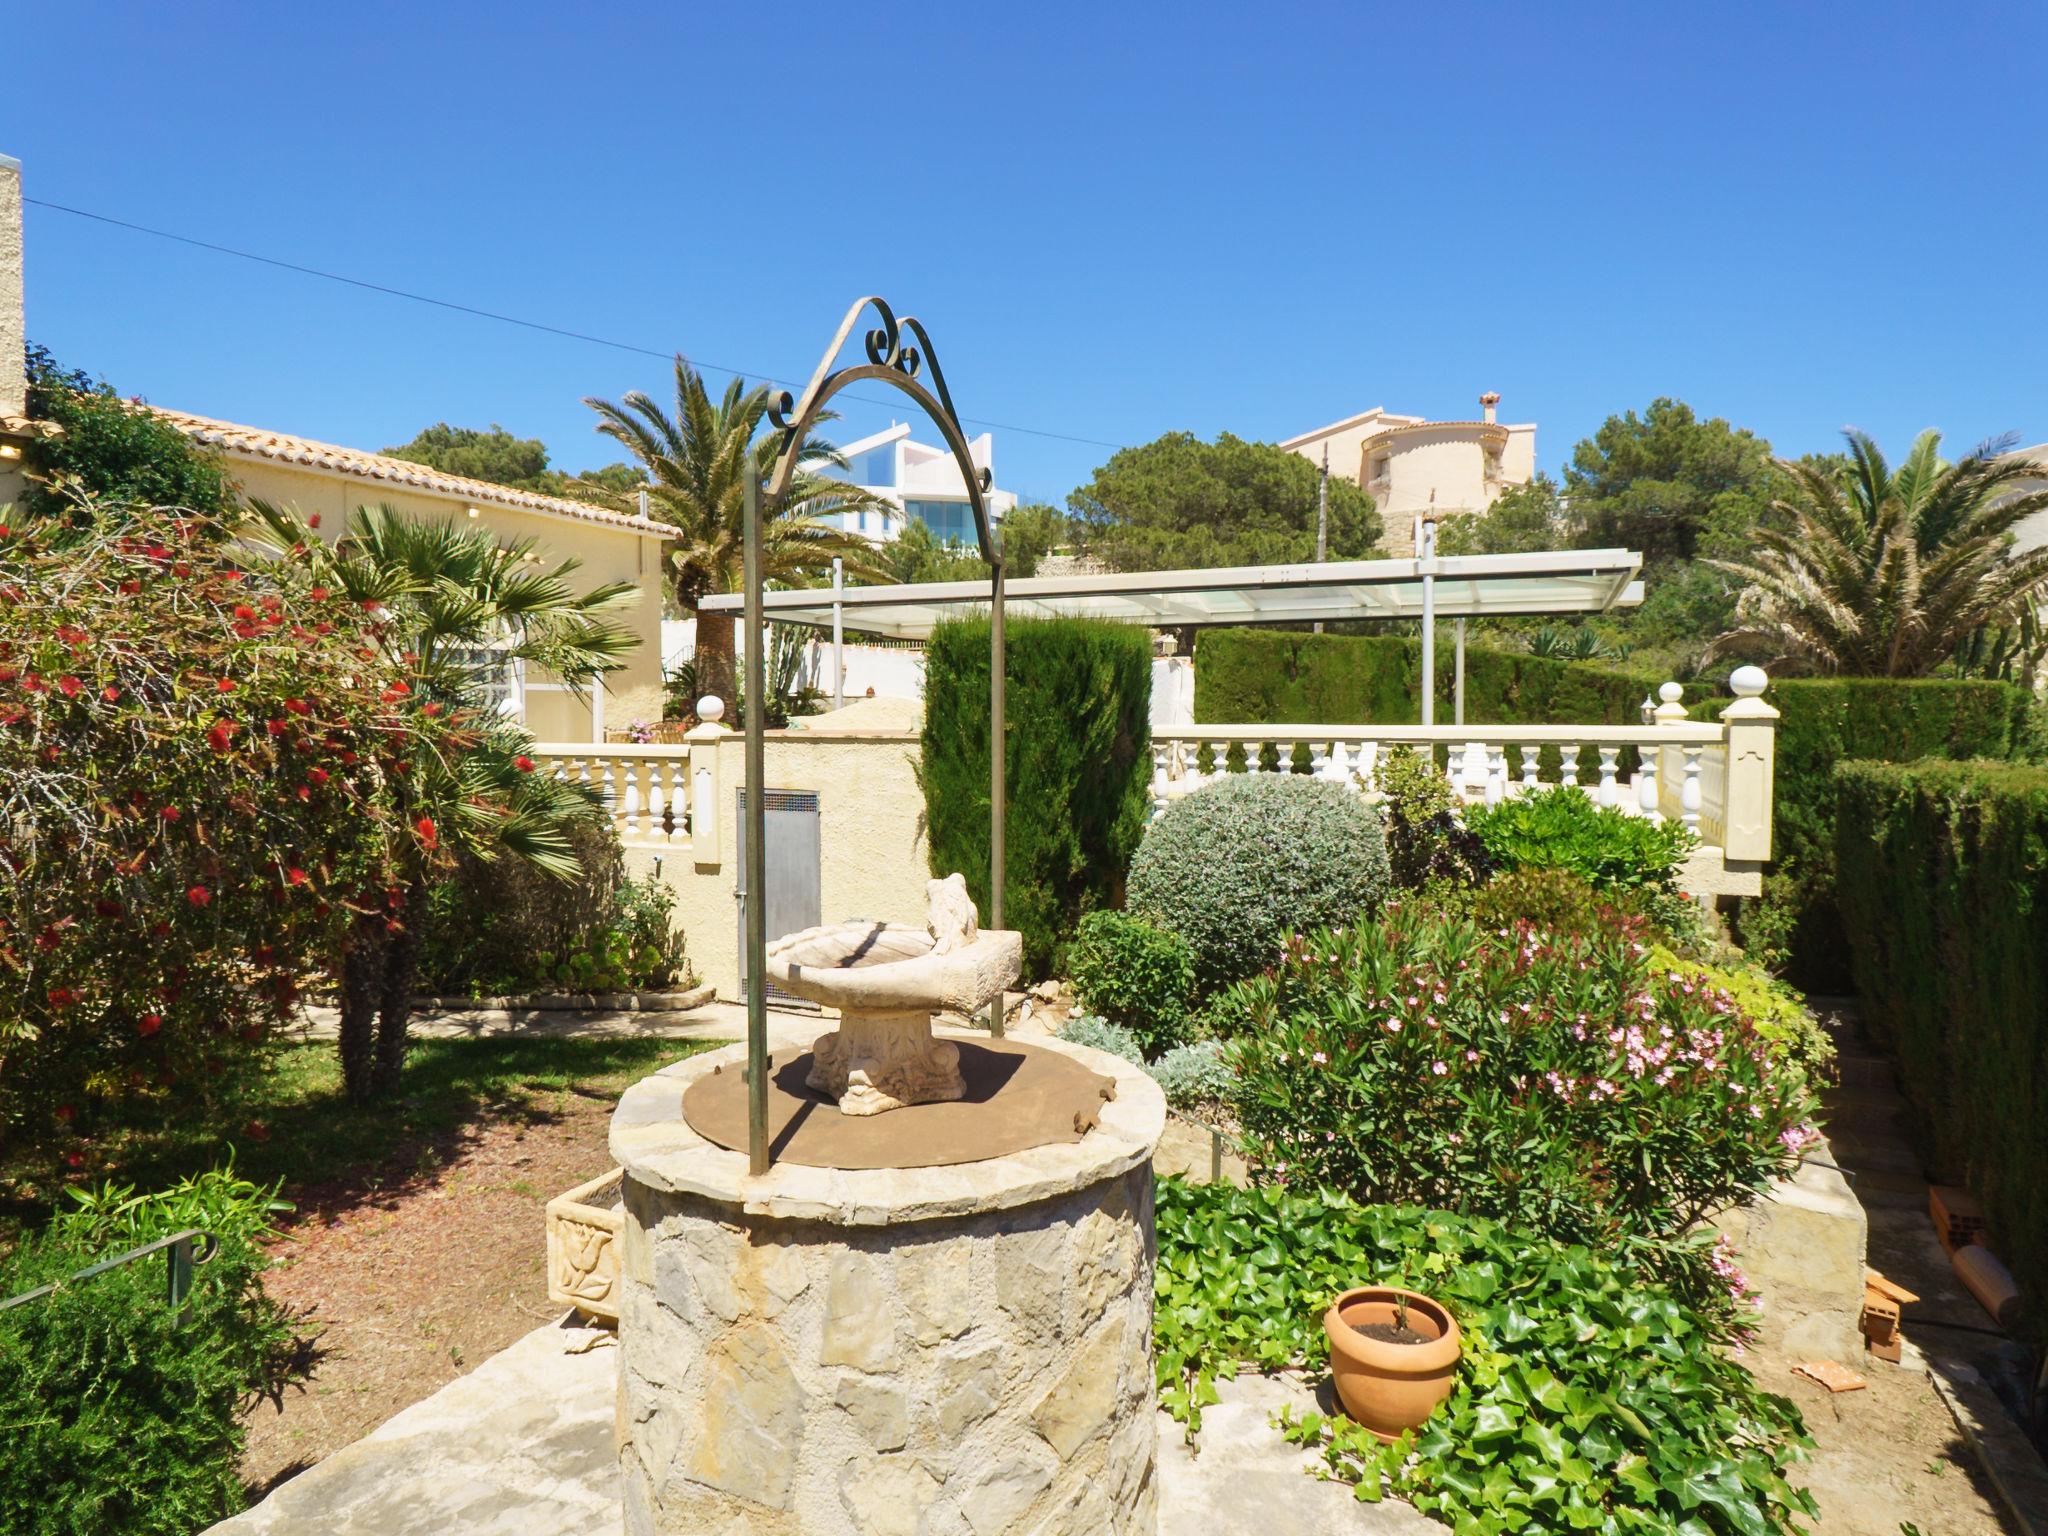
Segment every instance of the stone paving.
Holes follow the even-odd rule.
[[[616,1345],[607,1331],[560,1323],[539,1329],[359,1441],[292,1479],[259,1505],[212,1528],[209,1536],[607,1536],[622,1526],[620,1481],[614,1444]],[[1248,1377],[1218,1385],[1222,1402],[1208,1409],[1196,1448],[1163,1412],[1158,1418],[1160,1536],[1231,1536],[1235,1533],[1285,1532],[1289,1536],[1421,1536],[1444,1528],[1400,1503],[1361,1504],[1345,1486],[1313,1479],[1304,1453],[1286,1444],[1270,1421],[1280,1406],[1317,1407],[1311,1388],[1299,1377]]]

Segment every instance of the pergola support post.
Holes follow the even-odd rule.
[[[762,526],[759,478],[750,465],[744,484],[743,579],[745,605],[744,706],[745,823],[744,832],[746,1023],[748,1052],[749,1172],[756,1177],[769,1170],[767,1089],[769,1057],[766,1032],[765,907],[765,681],[761,562]]]

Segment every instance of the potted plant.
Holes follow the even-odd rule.
[[[1461,1351],[1460,1329],[1445,1307],[1422,1294],[1391,1287],[1359,1287],[1343,1292],[1326,1312],[1324,1322],[1337,1391],[1348,1414],[1383,1441],[1390,1442],[1422,1424],[1451,1391]]]

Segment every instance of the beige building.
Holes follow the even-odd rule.
[[[1453,516],[1486,510],[1503,492],[1529,482],[1535,475],[1535,423],[1505,424],[1497,421],[1498,394],[1481,394],[1481,419],[1474,421],[1437,421],[1391,413],[1380,407],[1283,441],[1279,446],[1310,459],[1373,494],[1385,524],[1382,546],[1391,555],[1413,554],[1415,518],[1428,514]]]
[[[531,539],[547,566],[574,557],[581,565],[568,579],[581,590],[621,580],[641,588],[641,601],[619,617],[642,641],[594,695],[581,695],[548,676],[508,667],[500,704],[544,741],[601,741],[605,730],[661,717],[660,634],[663,524],[570,501],[456,476],[409,461],[157,407],[148,407],[223,459],[243,494],[318,514],[323,536],[338,537],[351,510],[381,503],[411,517],[476,524],[506,541]],[[24,300],[20,162],[0,155],[0,506],[16,500],[23,489],[23,451],[38,427],[27,418],[24,359]]]

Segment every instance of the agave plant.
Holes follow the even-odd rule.
[[[734,379],[714,402],[701,375],[679,356],[675,361],[675,404],[673,417],[645,393],[629,392],[620,403],[585,398],[600,419],[596,430],[622,444],[647,472],[650,513],[676,529],[669,555],[671,589],[678,606],[697,613],[697,683],[708,693],[733,700],[733,616],[696,610],[702,597],[739,590],[742,577],[744,482],[748,470],[765,479],[778,450],[776,435],[755,436],[767,410],[768,388]],[[802,446],[799,468],[773,517],[763,521],[763,581],[802,584],[820,580],[837,556],[854,580],[885,579],[875,549],[866,539],[827,520],[841,513],[891,505],[825,472],[848,467],[835,444],[811,437]],[[614,494],[610,501],[624,510],[626,497]],[[578,491],[584,499],[604,499],[601,493]]]
[[[1576,629],[1563,629],[1547,625],[1540,628],[1529,638],[1528,649],[1532,655],[1549,659],[1572,661],[1601,660],[1625,660],[1628,654],[1628,647],[1605,642],[1591,627],[1581,626]]]
[[[1784,528],[1758,527],[1753,535],[1757,551],[1747,559],[1709,562],[1748,583],[1737,605],[1738,626],[1715,640],[1712,654],[1751,656],[1781,670],[1916,678],[1953,662],[1986,632],[2025,630],[2048,585],[2048,548],[2012,554],[2012,532],[2023,519],[2048,509],[2048,491],[2037,488],[2048,468],[2009,456],[2010,437],[1982,444],[1953,464],[1940,458],[1938,432],[1922,433],[1895,468],[1866,433],[1848,431],[1849,456],[1842,465],[1777,461],[1792,490],[1773,505],[1785,518]]]

